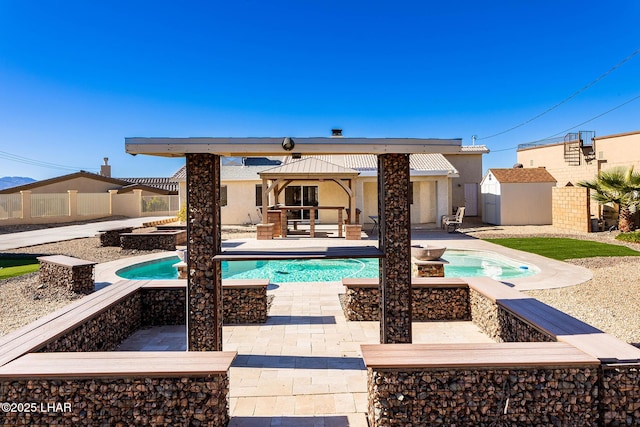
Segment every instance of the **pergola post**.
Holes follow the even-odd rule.
[[[221,252],[220,168],[220,156],[209,154],[186,154],[187,183],[187,227],[188,251],[187,324],[187,351],[222,351],[222,283],[220,263],[212,258]]]
[[[379,228],[379,248],[385,256],[380,260],[380,340],[382,344],[412,342],[412,323],[411,264],[410,248],[411,242],[411,229],[409,191],[410,179],[409,154],[379,154],[378,159],[378,206]]]

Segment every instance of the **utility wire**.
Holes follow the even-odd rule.
[[[523,144],[532,144],[540,142],[548,141],[557,139],[559,135],[565,134],[569,131],[581,126],[603,116],[620,108],[640,98],[640,94],[628,100],[623,103],[616,106],[583,122],[574,126],[543,139],[529,142]],[[496,150],[491,150],[491,152],[500,152],[512,150],[518,148],[517,146],[508,148]]]
[[[52,169],[64,170],[68,171],[89,170],[98,170],[94,167],[90,168],[85,168],[70,166],[47,162],[42,161],[21,156],[10,153],[4,151],[0,151],[0,159],[4,159],[10,161],[41,167]]]
[[[638,49],[600,76],[579,90],[563,100],[539,114],[517,125],[505,130],[489,136],[481,138],[477,138],[477,140],[482,140],[492,138],[504,134],[521,127],[541,117],[574,98],[604,78],[627,62],[640,52],[640,49]]]

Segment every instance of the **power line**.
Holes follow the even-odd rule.
[[[638,99],[640,99],[640,95],[638,95],[610,109],[587,120],[581,123],[562,131],[543,139],[528,142],[522,144],[533,144],[541,142],[555,140],[560,135],[566,134],[569,131],[579,127],[592,121],[597,119],[622,107]],[[500,152],[512,150],[519,148],[517,146],[508,148],[496,150],[491,150],[491,152]]]
[[[611,109],[592,118],[579,124],[553,135],[548,138],[552,138],[555,137],[559,135],[565,134],[569,131],[579,127],[594,120],[622,107],[623,106],[628,104],[638,99],[640,99],[640,95],[637,96]]]
[[[10,153],[4,151],[0,151],[0,159],[11,161],[24,164],[52,169],[71,171],[86,170],[98,170],[94,167],[90,168],[86,168],[70,166],[47,162],[42,161],[21,156]]]
[[[574,98],[607,76],[632,58],[640,52],[640,49],[638,49],[603,74],[582,88],[563,100],[539,114],[517,125],[505,130],[489,136],[481,138],[477,138],[477,140],[482,140],[492,138],[509,132],[525,125],[541,117]]]

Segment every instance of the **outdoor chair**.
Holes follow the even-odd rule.
[[[444,230],[446,228],[447,232],[451,233],[458,229],[462,224],[464,215],[465,207],[459,207],[456,212],[455,216],[443,216],[441,221],[441,225]]]

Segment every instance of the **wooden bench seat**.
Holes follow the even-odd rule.
[[[471,343],[449,344],[393,344],[361,345],[362,354],[367,368],[380,369],[393,369],[400,370],[404,369],[455,368],[467,369],[472,368],[487,368],[564,367],[596,367],[600,364],[599,360],[585,353],[566,343],[556,342],[524,343]]]
[[[456,287],[465,288],[468,286],[466,281],[460,278],[434,277],[412,277],[412,288],[440,288],[438,287],[447,288]],[[341,283],[348,288],[377,288],[379,285],[379,278],[344,278]]]
[[[88,319],[99,314],[136,291],[148,281],[120,281],[92,294],[72,302],[65,306],[0,338],[0,366],[5,364],[27,353],[34,351],[77,327]]]
[[[12,362],[0,367],[0,379],[17,378],[64,378],[119,377],[191,377],[198,377],[213,374],[223,374],[227,372],[237,353],[233,352],[79,352],[61,352],[59,353],[33,353],[27,354]]]
[[[530,298],[529,296],[515,289],[494,280],[488,277],[479,277],[466,277],[465,280],[468,284],[469,288],[476,291],[485,297],[494,302],[505,300],[512,300],[517,299]]]

